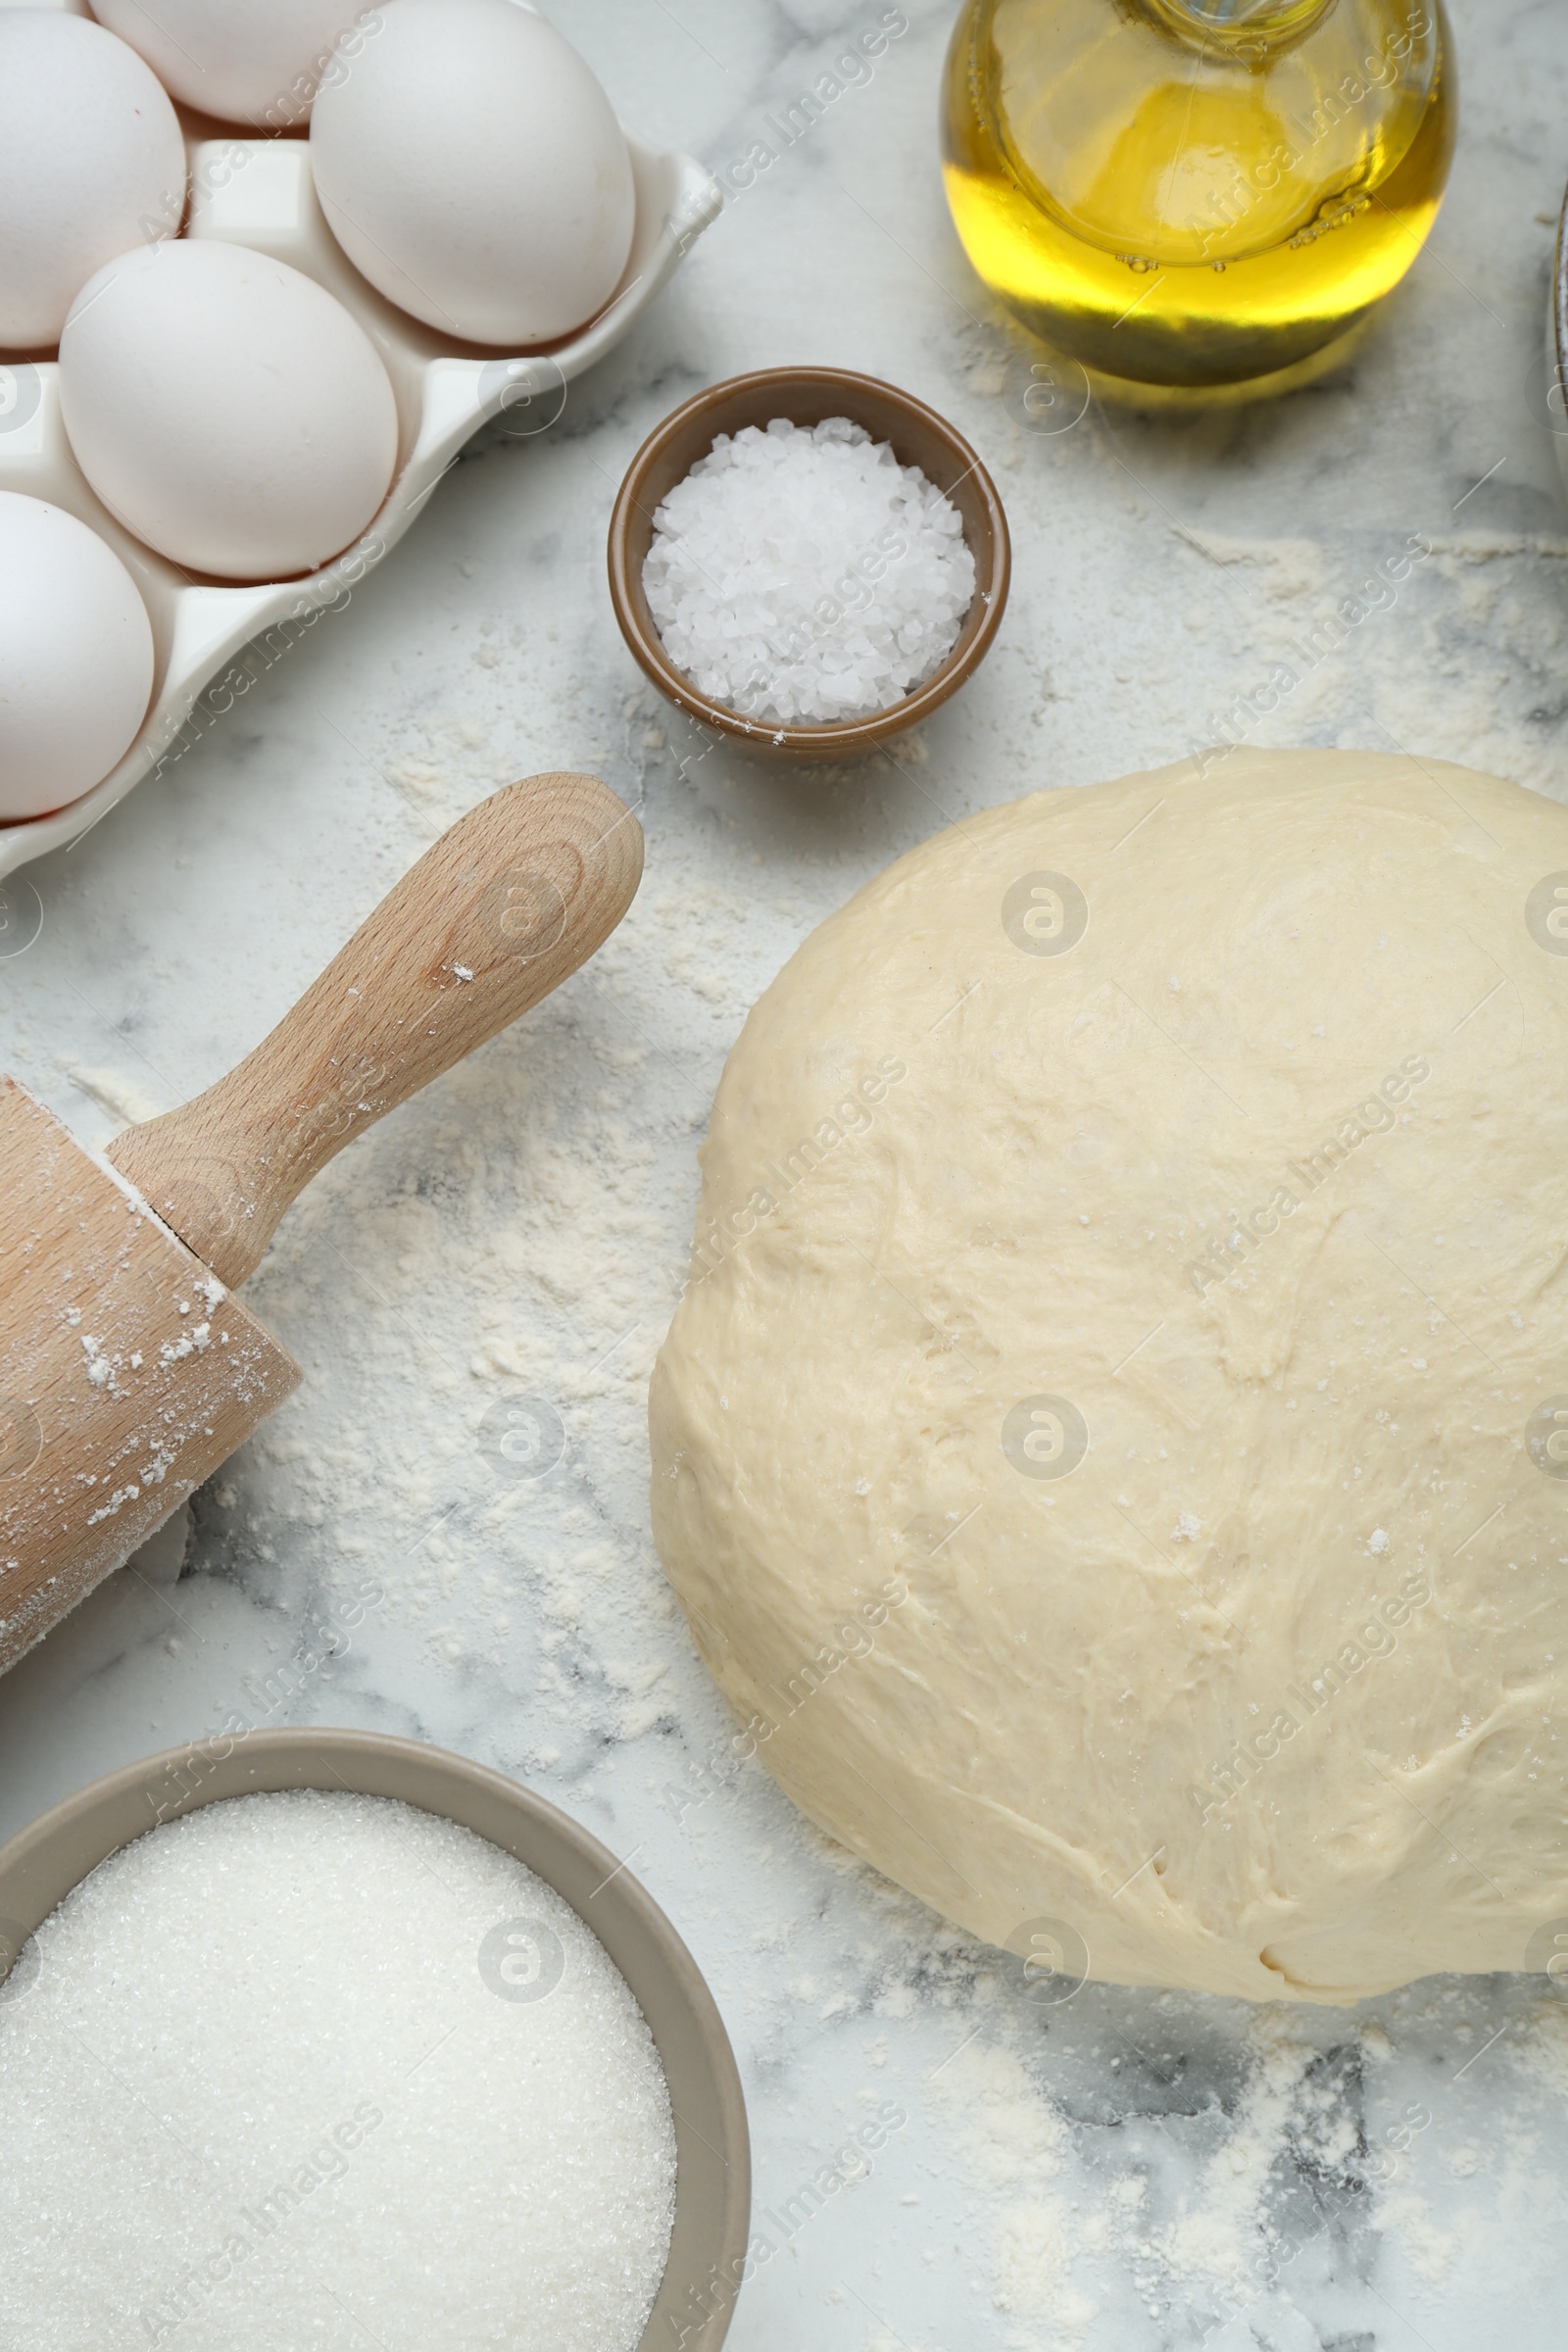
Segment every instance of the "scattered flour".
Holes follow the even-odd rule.
[[[87,1065],[70,1055],[56,1054],[57,1065],[77,1088],[121,1125],[143,1123],[160,1115],[171,1105],[151,1093],[143,1081],[124,1072]]]
[[[1527,1982],[1435,1980],[1336,2021],[1286,2006],[1258,2011],[1173,1994],[1128,1994],[1091,1986],[1049,2015],[987,1984],[988,1955],[975,1953],[970,2034],[928,2077],[930,2122],[969,2201],[968,2216],[1007,2352],[1166,2352],[1177,2344],[1301,2346],[1348,2342],[1326,2320],[1348,2288],[1388,2315],[1396,2341],[1425,2342],[1441,2352],[1467,2339],[1455,2283],[1490,2306],[1489,2265],[1514,2312],[1547,2321],[1565,2291],[1557,2218],[1568,2211],[1568,2184],[1545,2151],[1559,2139],[1568,2081],[1568,1999],[1536,1999]],[[1476,2085],[1468,2066],[1495,2035],[1496,2077]],[[1463,2132],[1472,2119],[1487,2132],[1484,2147]],[[897,2012],[889,1984],[877,2012]],[[931,1993],[929,1950],[917,1965]]]
[[[987,2193],[997,2305],[1012,2319],[1049,2324],[1057,2341],[1078,2343],[1099,2312],[1099,2303],[1074,2283],[1073,2267],[1078,2257],[1098,2251],[1105,2236],[1103,2216],[1081,2211],[1073,2198],[1046,2187],[1061,2174],[1072,2147],[1068,2128],[1051,2100],[1041,2095],[1015,2051],[974,2041],[937,2076],[939,2103],[949,2121],[967,2182]]]

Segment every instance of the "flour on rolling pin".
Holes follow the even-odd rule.
[[[629,905],[642,871],[642,835],[634,816],[595,777],[558,772],[506,787],[461,818],[409,872],[278,1026],[234,1071],[176,1111],[126,1131],[96,1160],[14,1080],[0,1078],[0,1673],[152,1536],[289,1394],[302,1376],[290,1356],[229,1293],[257,1264],[277,1222],[302,1188],[346,1143],[525,1012],[594,954]]]
[[[0,1080],[0,1287],[7,1326],[0,1380],[0,1671],[158,1528],[199,1481],[291,1392],[301,1375],[289,1355],[107,1164],[94,1160],[14,1080]]]

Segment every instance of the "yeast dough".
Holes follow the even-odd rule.
[[[769,1771],[815,1823],[954,1921],[1023,1957],[1045,2000],[1091,1977],[1251,1996],[1348,2001],[1431,1972],[1539,1967],[1568,1910],[1568,810],[1506,783],[1438,762],[1349,753],[1233,753],[1091,789],[1051,791],[965,820],[900,860],[809,937],[754,1009],[724,1072],[708,1137],[694,1271],[656,1370],[652,1397],[655,1532],[703,1655]]]

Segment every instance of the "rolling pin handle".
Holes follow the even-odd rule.
[[[624,914],[640,881],[644,841],[636,817],[596,777],[552,772],[499,790],[463,817],[415,864],[270,1035],[227,1076],[180,1108],[117,1137],[107,1155],[166,1224],[229,1287],[254,1271],[283,1212],[342,1147],[539,1003],[592,956]]]

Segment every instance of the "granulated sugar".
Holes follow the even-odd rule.
[[[103,2352],[167,2343],[195,2352],[275,2352],[378,2345],[386,2352],[633,2352],[668,2253],[675,2167],[669,2097],[654,2043],[623,1979],[573,1911],[536,1876],[474,1834],[403,1805],[356,1795],[304,1791],[220,1802],[155,1831],[102,1865],[44,1924],[0,1995],[0,2244],[4,2247],[0,2340],[6,2352]]]
[[[669,657],[705,694],[744,714],[776,724],[855,719],[888,708],[932,674],[949,655],[974,597],[975,569],[956,510],[917,468],[900,466],[891,448],[845,418],[830,418],[807,430],[781,418],[720,438],[659,507],[644,587]]]

